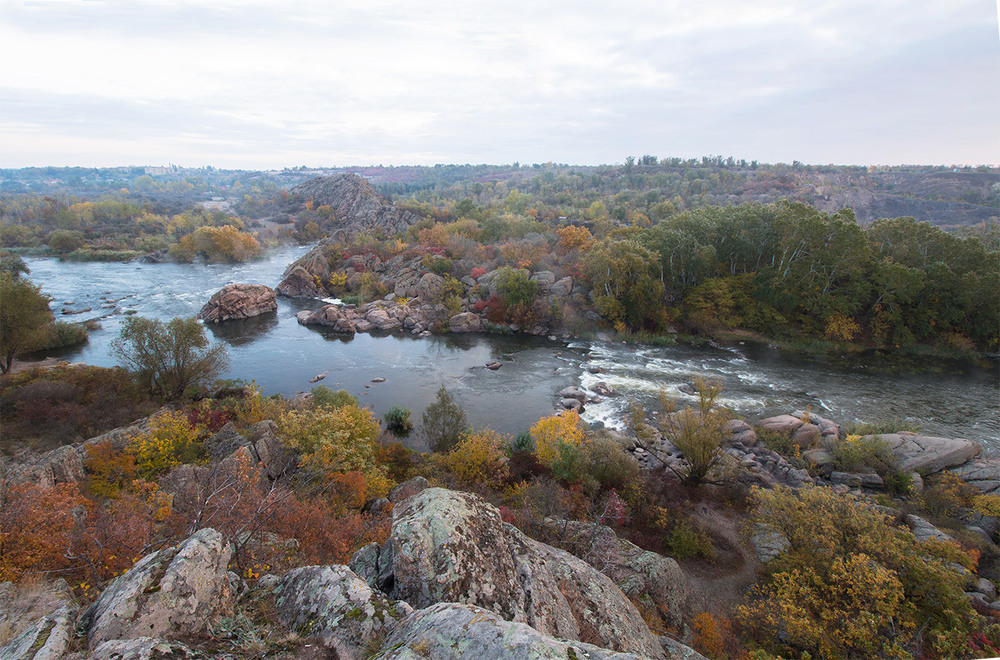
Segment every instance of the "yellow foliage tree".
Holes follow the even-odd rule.
[[[510,439],[490,429],[466,433],[458,443],[443,459],[445,466],[465,484],[495,484],[502,480],[506,472],[506,464],[504,458],[504,447],[509,444]]]
[[[585,434],[578,415],[575,410],[568,410],[559,415],[550,416],[540,420],[531,428],[530,432],[535,444],[535,453],[540,463],[546,466],[551,467],[559,457],[559,447],[563,444],[573,446],[580,446],[585,440]]]

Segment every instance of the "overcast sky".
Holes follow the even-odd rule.
[[[699,157],[710,154],[772,162],[859,164],[979,164],[1000,162],[1000,41],[996,0],[605,0],[544,1],[302,0],[247,2],[232,0],[0,0],[0,167],[56,165],[178,165],[247,168],[381,164],[560,162],[575,164],[621,163],[627,155]]]

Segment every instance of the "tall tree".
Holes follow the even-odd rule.
[[[28,348],[36,339],[41,329],[52,321],[52,315],[49,309],[50,298],[41,293],[40,288],[16,274],[3,270],[0,274],[0,372],[7,373],[10,369],[14,356]]]
[[[132,317],[125,320],[119,337],[111,342],[111,352],[122,361],[127,368],[134,372],[151,393],[174,398],[180,398],[189,386],[203,384],[218,376],[229,362],[224,346],[218,345],[210,347],[202,325],[194,318],[176,318],[165,324],[161,321],[139,317]]]

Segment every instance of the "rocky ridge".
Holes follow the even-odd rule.
[[[341,175],[316,177],[292,187],[289,191],[313,202],[315,208],[326,204],[332,209],[337,227],[336,234],[347,234],[359,231],[389,235],[402,232],[420,219],[411,212],[401,209],[375,190],[374,186],[366,179],[356,174],[346,173]]]

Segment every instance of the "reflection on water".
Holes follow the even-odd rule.
[[[301,327],[294,316],[303,309],[319,309],[323,301],[279,299],[277,312],[258,318],[209,326],[211,340],[227,344],[231,362],[226,377],[257,381],[266,394],[308,391],[313,375],[330,372],[322,384],[335,389],[345,388],[380,415],[395,404],[411,409],[416,423],[443,383],[467,411],[471,423],[515,434],[553,411],[558,390],[573,384],[589,388],[604,380],[618,393],[586,408],[585,419],[619,425],[632,399],[654,408],[660,390],[682,401],[694,401],[678,388],[698,376],[724,379],[726,388],[719,401],[749,419],[808,407],[839,421],[903,418],[920,423],[925,432],[979,440],[1000,448],[1000,384],[995,366],[958,369],[941,362],[933,374],[901,375],[876,356],[808,360],[754,345],[719,348],[625,346],[595,342],[556,342],[537,337],[446,334],[420,339],[408,334],[343,336],[317,326]],[[66,318],[74,321],[100,317],[102,328],[91,333],[89,344],[63,352],[62,357],[102,366],[115,365],[107,344],[117,336],[126,311],[160,319],[196,315],[204,303],[225,284],[237,282],[277,285],[284,268],[309,248],[298,247],[279,250],[267,260],[240,265],[63,263],[50,259],[27,259],[33,281],[54,298],[53,309],[93,310]],[[497,359],[504,365],[494,372],[483,365]]]
[[[247,345],[264,337],[272,330],[278,326],[278,317],[276,312],[271,312],[247,319],[235,320],[219,323],[209,323],[205,324],[215,338],[220,340],[233,347]]]

